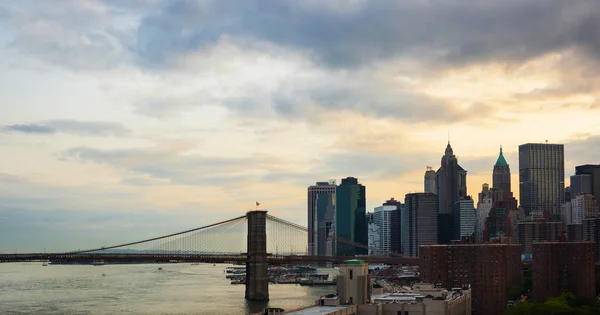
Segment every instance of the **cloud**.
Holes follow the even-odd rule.
[[[28,124],[19,124],[7,125],[0,127],[0,130],[30,134],[50,134],[61,133],[85,136],[123,136],[128,135],[131,131],[121,124],[110,122],[88,121],[66,120],[50,120],[41,122]]]
[[[373,65],[367,68],[343,71],[320,67],[309,54],[292,50],[266,42],[255,42],[249,45],[246,39],[226,36],[221,38],[210,47],[190,53],[176,60],[173,70],[159,70],[160,76],[141,75],[134,83],[117,78],[109,83],[124,94],[136,96],[136,112],[153,117],[163,118],[195,108],[222,106],[241,116],[265,119],[282,118],[292,122],[305,121],[315,124],[334,124],[345,115],[356,113],[370,118],[399,120],[414,123],[468,121],[474,118],[483,123],[495,110],[487,104],[461,104],[424,94],[417,90],[413,81],[429,80],[417,71],[422,67],[400,62]],[[402,75],[413,76],[411,81],[398,78],[397,71],[407,71]]]
[[[64,1],[55,7],[36,6],[31,1],[10,9],[15,39],[13,46],[38,58],[78,70],[122,68],[139,75],[141,83],[126,75],[121,79],[110,75],[106,85],[137,96],[131,97],[137,113],[162,118],[194,108],[206,106],[224,106],[241,115],[267,118],[282,117],[291,121],[301,120],[313,123],[328,123],[328,113],[352,112],[378,119],[390,117],[411,123],[432,122],[473,122],[485,124],[498,114],[498,101],[454,98],[424,90],[422,86],[440,76],[439,70],[493,63],[512,65],[535,59],[550,52],[575,51],[572,56],[585,68],[594,63],[586,56],[600,56],[600,42],[593,30],[600,17],[600,3],[584,0],[568,4],[560,0],[537,1],[490,1],[475,3],[454,0],[441,2],[421,1],[288,1],[253,0],[215,1],[87,1]],[[520,106],[519,96],[530,94],[531,90],[512,94],[501,105],[511,102],[511,109]],[[560,93],[560,86],[544,86],[543,93]],[[584,89],[587,94],[596,85],[577,84],[574,88]],[[593,100],[583,100],[585,107],[593,106]]]
[[[62,153],[61,158],[67,161],[76,161],[84,163],[100,163],[137,174],[137,178],[127,180],[126,182],[132,184],[144,182],[151,180],[167,180],[172,184],[195,185],[217,185],[222,186],[228,184],[242,183],[250,179],[257,179],[267,173],[285,169],[288,165],[283,161],[273,156],[259,155],[248,157],[238,157],[210,156],[192,153],[158,150],[150,148],[144,149],[110,150],[101,150],[85,147],[77,147]],[[147,176],[146,180],[142,179]]]
[[[19,184],[23,183],[27,183],[28,181],[22,177],[4,173],[0,173],[0,182],[9,183]]]
[[[104,70],[126,64],[130,55],[130,50],[129,46],[134,39],[129,36],[127,31],[129,23],[124,23],[124,12],[120,10],[112,10],[104,3],[94,0],[62,1],[52,3],[24,0],[12,2],[8,8],[8,29],[14,32],[14,39],[8,43],[9,47],[29,56],[45,61],[50,64],[61,66],[76,70]]]
[[[339,10],[342,6],[328,6],[300,1],[241,0],[233,1],[170,1],[159,12],[143,17],[137,32],[139,43],[137,52],[147,63],[158,64],[168,62],[173,54],[188,52],[212,44],[223,34],[254,38],[313,52],[325,64],[336,67],[352,67],[371,63],[376,60],[389,59],[404,55],[420,56],[433,62],[452,64],[496,59],[521,61],[552,51],[579,45],[596,57],[600,57],[600,41],[597,32],[600,15],[600,4],[594,0],[570,2],[558,0],[539,1],[527,0],[468,2],[455,0],[449,1],[355,1],[349,10]]]
[[[569,2],[558,0],[492,0],[483,2],[447,1],[424,1],[362,0],[350,1],[234,0],[225,2],[212,0],[200,1],[182,0],[166,1],[106,1],[82,0],[39,5],[39,1],[19,1],[4,15],[9,15],[12,27],[17,34],[13,47],[36,57],[76,69],[106,69],[132,62],[151,68],[159,68],[170,65],[177,56],[211,47],[224,36],[246,38],[248,42],[257,41],[268,42],[291,49],[310,52],[320,64],[336,68],[350,68],[367,66],[379,61],[416,57],[430,67],[477,63],[497,60],[521,62],[554,51],[578,47],[594,58],[600,58],[600,36],[596,31],[600,25],[600,4],[594,0],[585,0]]]
[[[600,144],[600,136],[595,135],[577,139],[570,139],[565,142],[565,158],[566,162],[565,165],[567,169],[564,175],[575,174],[575,166],[586,164],[600,164],[600,156],[599,152]]]
[[[31,124],[18,124],[14,125],[8,125],[4,126],[5,131],[6,130],[23,133],[36,134],[52,134],[56,132],[56,130],[50,127],[45,126],[41,125]]]

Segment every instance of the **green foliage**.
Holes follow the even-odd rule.
[[[521,286],[514,286],[510,288],[508,294],[508,299],[511,300],[519,300],[520,298],[524,293],[525,292],[523,287]]]
[[[560,315],[564,314],[575,315],[595,315],[600,314],[600,302],[599,304],[595,298],[576,297],[569,293],[567,293],[557,297],[550,298],[543,303],[523,302],[508,309],[507,315]]]
[[[524,293],[528,295],[531,294],[532,290],[532,277],[529,273],[529,275],[525,274],[523,278],[523,287]]]

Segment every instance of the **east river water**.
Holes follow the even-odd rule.
[[[335,286],[308,287],[295,284],[276,284],[269,287],[271,301],[267,303],[257,302],[247,302],[244,298],[244,285],[231,285],[229,280],[225,279],[225,269],[228,265],[218,264],[214,266],[210,264],[193,265],[189,264],[156,264],[92,266],[88,265],[54,265],[44,266],[40,263],[1,263],[0,268],[0,314],[182,314],[247,314],[260,311],[266,307],[279,307],[288,310],[310,305],[321,295],[335,292]]]

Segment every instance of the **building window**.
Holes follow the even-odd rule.
[[[350,269],[349,278],[351,281],[353,278],[353,271],[354,270]]]

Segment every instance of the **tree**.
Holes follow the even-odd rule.
[[[571,293],[566,293],[560,296],[547,299],[544,303],[536,303],[528,302],[520,303],[508,309],[507,315],[560,315],[564,314],[575,315],[595,315],[600,314],[600,304],[594,299],[573,296]]]
[[[524,288],[521,286],[514,286],[510,288],[508,294],[508,299],[511,300],[519,300],[521,296],[522,296],[524,292]]]

